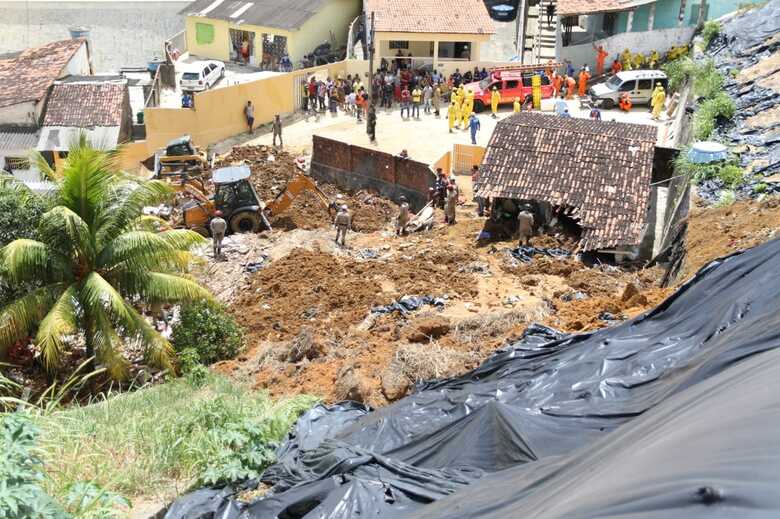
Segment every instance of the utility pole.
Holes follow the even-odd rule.
[[[373,77],[374,41],[374,12],[371,12],[370,17],[370,24],[368,19],[366,19],[365,28],[367,49],[369,61],[369,80],[368,82],[369,86],[368,91],[371,105],[373,102]]]

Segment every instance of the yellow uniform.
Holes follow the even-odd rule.
[[[631,52],[626,48],[621,55],[621,60],[624,71],[628,70],[632,70],[632,57]]]
[[[652,111],[652,119],[657,121],[660,117],[660,114],[664,106],[666,95],[663,86],[658,85],[654,91],[651,99]]]
[[[650,56],[649,61],[649,67],[653,69],[657,68],[658,64],[659,64],[660,58],[659,53],[655,50],[653,50]]]
[[[520,112],[521,110],[521,104],[519,100],[519,98],[515,98],[513,104],[513,112],[516,113]]]
[[[642,53],[638,53],[634,55],[633,60],[633,65],[635,69],[641,69],[645,61],[645,57]]]
[[[474,94],[470,89],[466,91],[465,96],[461,109],[461,116],[462,126],[464,129],[468,126],[468,122],[470,117],[473,112],[474,100]]]
[[[459,109],[456,103],[455,98],[456,93],[453,93],[453,99],[448,109],[448,120],[449,132],[451,133],[453,129],[456,125],[456,123],[459,117]]]
[[[494,89],[491,94],[491,105],[492,115],[495,119],[497,113],[499,104],[501,99],[501,96],[497,89]]]
[[[460,121],[459,121],[462,110],[462,105],[463,99],[460,94],[460,90],[456,90],[451,94],[452,102],[453,107],[454,105],[456,115],[455,126],[458,126]]]

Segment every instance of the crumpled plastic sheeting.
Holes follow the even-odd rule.
[[[534,255],[545,255],[556,258],[571,257],[571,252],[567,250],[558,248],[547,248],[528,246],[519,246],[519,247],[508,250],[512,257],[522,262],[531,262]]]
[[[766,41],[780,31],[780,2],[773,0],[761,8],[748,11],[744,14],[733,17],[722,25],[721,33],[726,39],[728,48],[737,56],[750,56],[761,50]]]
[[[371,412],[355,403],[316,408],[302,417],[288,443],[280,451],[280,461],[260,478],[273,486],[273,495],[245,507],[227,498],[222,506],[241,507],[241,519],[260,518],[532,517],[703,517],[705,513],[775,517],[780,513],[778,438],[780,386],[777,352],[748,359],[780,346],[780,278],[777,274],[780,238],[759,247],[714,261],[653,311],[605,330],[567,337],[545,327],[532,327],[524,338],[499,351],[478,368],[462,376],[421,385],[419,391],[391,405]],[[763,366],[772,360],[772,373],[755,378],[746,363]],[[224,517],[218,514],[186,515],[171,508],[166,519]],[[743,456],[734,457],[731,448],[740,445]],[[185,495],[175,507],[192,499]],[[750,431],[756,435],[738,443]]]
[[[371,313],[384,314],[391,313],[397,311],[403,314],[417,310],[425,305],[429,305],[441,308],[446,304],[444,298],[438,298],[430,296],[411,296],[407,295],[402,297],[397,301],[391,304],[384,306],[379,306],[372,308]]]

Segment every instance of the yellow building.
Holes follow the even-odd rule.
[[[390,63],[402,56],[406,61],[411,59],[413,68],[427,67],[446,75],[459,68],[461,72],[474,67],[480,60],[480,45],[488,41],[495,29],[483,0],[461,0],[456,3],[449,3],[442,0],[364,0],[364,9],[368,19],[374,14],[375,46],[375,63],[385,59]]]
[[[282,56],[287,55],[297,69],[304,56],[312,53],[316,47],[326,42],[336,49],[343,47],[346,43],[349,26],[360,13],[360,0],[256,0],[252,1],[218,0],[196,0],[180,12],[186,17],[187,48],[190,54],[205,58],[227,61],[245,62],[258,67],[276,69]]]

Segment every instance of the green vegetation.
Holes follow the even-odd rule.
[[[191,485],[253,477],[274,461],[273,446],[283,439],[298,416],[316,402],[313,397],[301,396],[274,403],[266,395],[239,387],[218,376],[208,374],[203,384],[197,388],[183,378],[160,385],[112,397],[91,405],[71,408],[37,417],[42,433],[41,455],[49,476],[44,485],[49,493],[62,499],[78,481],[90,481],[109,491],[128,496],[153,495],[169,498],[184,491]]]
[[[207,301],[202,301],[185,305],[181,308],[180,321],[173,327],[172,343],[177,352],[182,352],[186,350],[194,350],[200,362],[207,365],[222,360],[233,358],[239,353],[243,345],[243,331],[232,316],[222,307]]]
[[[661,68],[667,75],[669,79],[669,87],[671,91],[678,91],[683,85],[687,79],[691,77],[696,69],[696,64],[688,57],[684,57],[676,60],[669,61],[663,64]]]
[[[191,261],[190,248],[204,239],[188,229],[157,232],[159,221],[142,216],[142,207],[157,204],[171,196],[170,188],[161,181],[143,181],[116,170],[115,155],[90,147],[83,136],[70,150],[60,177],[53,207],[41,216],[37,229],[38,239],[15,239],[0,251],[4,280],[9,283],[40,283],[39,287],[19,297],[4,307],[0,316],[0,353],[34,331],[42,365],[51,372],[57,370],[67,351],[83,340],[87,358],[96,357],[114,379],[122,379],[128,374],[128,363],[121,353],[123,344],[136,342],[143,346],[147,362],[157,367],[172,369],[172,347],[139,312],[138,305],[211,299],[209,292],[183,275]]]
[[[704,101],[699,107],[693,119],[694,131],[695,137],[700,140],[704,140],[710,137],[714,130],[719,118],[729,119],[733,117],[736,109],[735,103],[729,96],[724,93],[720,92],[712,98]]]
[[[719,162],[707,164],[696,164],[691,162],[688,158],[689,147],[682,150],[675,160],[674,166],[675,174],[688,176],[692,182],[699,184],[708,180],[720,180],[725,188],[730,189],[734,189],[742,185],[746,182],[744,171],[736,162]]]
[[[694,94],[699,97],[710,99],[721,93],[724,79],[715,66],[713,60],[709,60],[704,63],[696,65],[692,72]]]
[[[732,205],[736,200],[736,195],[734,191],[730,190],[724,190],[720,192],[720,197],[718,201],[715,205],[715,207],[726,207]]]
[[[713,39],[717,37],[720,33],[721,27],[719,22],[713,20],[705,22],[702,32],[702,36],[705,50],[707,48]]]

